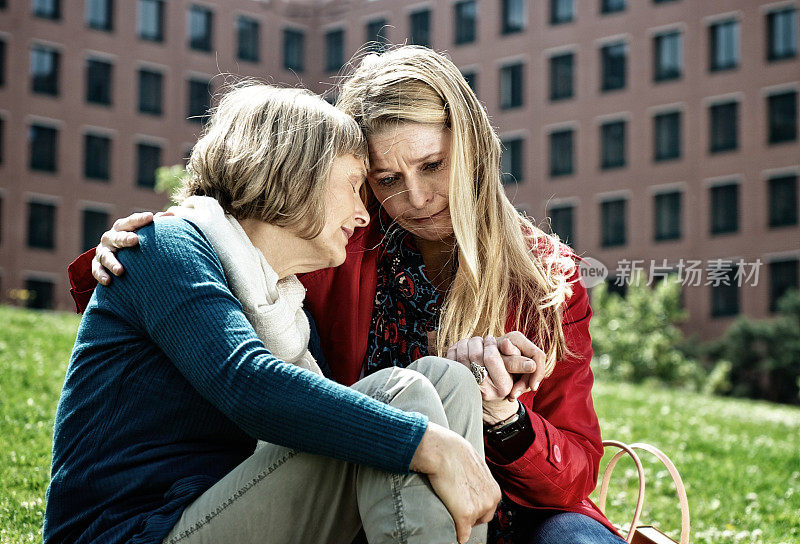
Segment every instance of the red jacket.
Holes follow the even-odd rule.
[[[487,463],[507,496],[519,505],[539,509],[551,509],[581,513],[597,520],[613,530],[613,526],[587,497],[597,483],[599,463],[603,453],[599,427],[591,396],[593,377],[590,366],[592,352],[589,323],[592,314],[586,289],[577,272],[573,277],[573,293],[564,306],[563,328],[567,343],[574,356],[558,362],[553,373],[542,382],[538,391],[524,394],[519,398],[526,407],[535,433],[535,441],[523,456],[509,464],[504,464],[496,452],[486,445]],[[300,278],[307,290],[305,304],[315,318],[324,353],[335,380],[349,386],[358,380],[365,358],[377,281],[377,264],[380,252],[380,237],[378,228],[368,227],[356,230],[347,247],[347,259],[343,265],[306,274]],[[90,249],[69,266],[72,294],[79,312],[86,307],[96,283],[91,274],[91,260],[95,251]],[[508,320],[506,331],[515,330],[513,319]]]

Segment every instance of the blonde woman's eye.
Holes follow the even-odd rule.
[[[396,182],[397,178],[393,176],[388,176],[381,178],[378,180],[378,184],[382,186],[390,186],[394,184]]]
[[[444,160],[440,160],[435,162],[429,163],[424,166],[425,170],[434,171],[438,170],[442,165]]]

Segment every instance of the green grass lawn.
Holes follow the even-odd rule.
[[[800,409],[743,400],[724,399],[641,386],[599,383],[595,391],[595,400],[605,438],[650,442],[665,451],[674,460],[686,483],[692,514],[693,543],[800,543]],[[0,306],[0,544],[39,542],[49,470],[53,416],[79,317],[67,314],[33,312]],[[651,521],[676,537],[680,524],[677,503],[668,473],[649,459],[645,464],[649,485],[643,521]],[[625,524],[635,501],[634,464],[623,459],[617,467],[609,496],[608,514],[615,523]]]

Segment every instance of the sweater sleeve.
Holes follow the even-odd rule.
[[[591,392],[593,377],[590,367],[592,352],[589,324],[592,312],[585,287],[577,271],[572,280],[573,291],[563,315],[563,328],[567,345],[573,355],[558,362],[553,374],[544,380],[536,394],[526,393],[520,399],[526,407],[535,433],[534,442],[522,456],[510,463],[505,464],[502,456],[487,443],[487,461],[505,493],[518,504],[530,507],[567,507],[586,499],[596,485],[599,464],[603,451],[598,420],[593,407]]]
[[[407,472],[412,458],[427,427],[427,418],[421,414],[404,412],[303,369],[275,358],[258,338],[226,284],[221,264],[210,244],[194,225],[182,219],[164,218],[138,231],[140,242],[138,247],[120,251],[119,258],[128,272],[107,287],[99,286],[96,292],[99,301],[105,296],[142,331],[152,339],[199,393],[243,430],[255,438],[313,453],[394,472]]]

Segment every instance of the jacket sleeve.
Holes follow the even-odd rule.
[[[536,393],[528,392],[520,398],[527,409],[535,435],[534,441],[527,451],[517,459],[507,463],[499,452],[486,443],[487,462],[504,491],[514,502],[527,507],[567,507],[586,499],[596,485],[599,464],[603,451],[598,421],[593,405],[591,394],[593,375],[590,368],[592,352],[589,324],[592,313],[585,287],[577,270],[572,283],[573,294],[567,302],[562,321],[566,342],[571,355],[558,362],[552,375],[544,380]]]
[[[70,281],[70,291],[76,306],[76,313],[83,313],[88,305],[97,283],[91,272],[91,262],[95,254],[95,247],[78,256],[68,267],[68,273]]]

